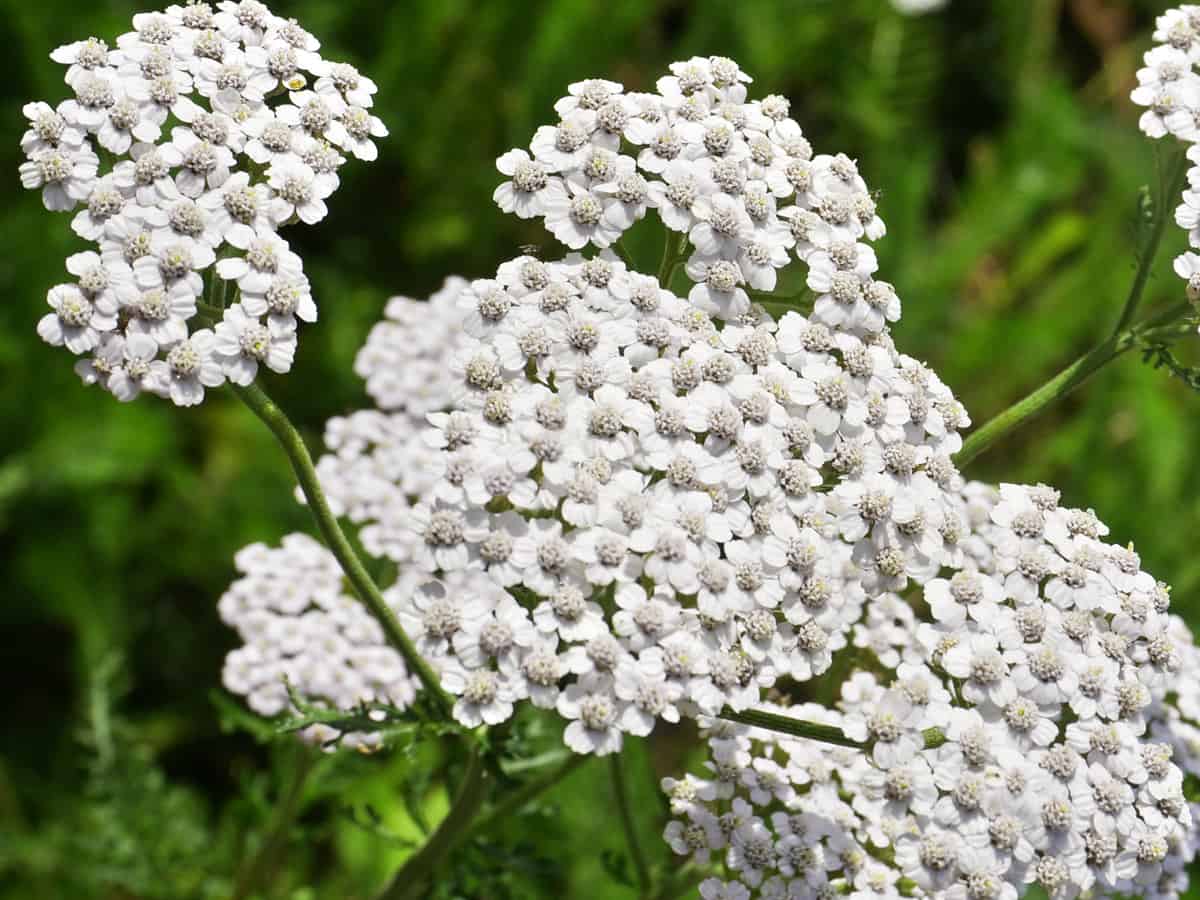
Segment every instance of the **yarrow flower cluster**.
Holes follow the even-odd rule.
[[[656,93],[626,93],[617,82],[595,79],[575,83],[555,106],[560,122],[538,128],[528,151],[514,149],[498,159],[498,170],[510,178],[493,195],[500,208],[524,218],[539,217],[558,241],[572,249],[609,247],[650,210],[691,249],[685,271],[695,284],[687,299],[700,310],[727,320],[750,311],[749,291],[774,291],[778,272],[793,255],[809,266],[808,285],[818,296],[814,318],[830,328],[875,334],[900,315],[900,304],[891,285],[871,278],[877,266],[874,252],[865,242],[881,238],[886,229],[854,161],[843,154],[817,155],[789,113],[788,99],[775,95],[748,102],[746,85],[751,79],[730,59],[712,56],[672,64],[671,74],[658,80]]]
[[[1063,509],[1057,492],[1042,485],[989,487],[972,483],[962,491],[958,511],[970,525],[956,562],[919,590],[877,596],[853,631],[855,671],[843,684],[837,711],[805,704],[780,712],[841,727],[849,737],[868,742],[869,751],[845,749],[725,723],[714,725],[706,775],[664,780],[675,817],[664,833],[675,852],[703,863],[723,857],[730,876],[701,885],[704,898],[891,897],[1012,898],[1035,882],[1052,898],[1124,895],[1152,898],[1178,897],[1189,883],[1185,869],[1198,844],[1194,809],[1184,795],[1184,773],[1197,774],[1197,685],[1179,674],[1200,664],[1189,630],[1169,609],[1168,589],[1141,570],[1136,552],[1101,541],[1106,529],[1091,511]]]
[[[290,534],[278,549],[255,543],[241,550],[234,559],[241,576],[221,597],[218,607],[222,620],[237,631],[244,644],[227,655],[222,675],[226,689],[245,698],[252,711],[267,717],[293,712],[289,690],[309,701],[347,710],[367,704],[385,704],[402,710],[412,702],[417,688],[399,654],[387,644],[381,627],[343,585],[343,574],[334,556],[314,539],[302,534]],[[307,726],[299,736],[317,745],[336,741],[342,746],[376,750],[381,744],[380,732],[342,732],[320,724]]]
[[[831,327],[793,312],[776,322],[759,310],[718,327],[709,316],[607,253],[549,263],[523,256],[460,291],[465,341],[448,365],[455,378],[453,411],[431,415],[430,445],[442,450],[437,486],[406,513],[407,525],[382,552],[442,580],[484,576],[493,590],[466,595],[448,588],[417,594],[401,617],[435,667],[493,681],[497,691],[553,708],[570,720],[566,741],[579,752],[611,752],[624,734],[647,735],[657,720],[750,707],[781,676],[804,680],[824,672],[872,594],[931,578],[954,548],[961,526],[941,497],[956,476],[950,461],[965,414],[942,383],[919,363],[896,352],[884,333]]]
[[[41,101],[23,107],[29,126],[20,143],[28,160],[19,167],[23,186],[40,191],[47,210],[74,213],[72,229],[95,248],[69,256],[65,267],[74,280],[52,288],[37,332],[46,341],[82,357],[75,369],[87,384],[98,384],[124,402],[147,390],[185,406],[201,403],[206,389],[225,383],[250,384],[262,364],[279,373],[291,369],[299,322],[314,322],[317,312],[300,258],[277,232],[286,225],[321,221],[347,155],[370,161],[377,157],[374,139],[388,132],[370,111],[377,86],[350,65],[324,60],[318,40],[296,22],[275,16],[259,0],[224,0],[216,6],[190,1],[158,13],[139,14],[113,47],[94,37],[57,48],[50,58],[67,67],[65,80],[75,96],[53,107]]]

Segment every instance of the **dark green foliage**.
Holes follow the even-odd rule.
[[[1158,2],[952,0],[944,14],[906,21],[883,0],[560,0],[528,3],[299,0],[274,4],[379,82],[378,111],[392,129],[377,165],[349,165],[328,220],[297,235],[322,309],[322,322],[307,330],[294,372],[269,388],[314,441],[326,419],[365,402],[351,360],[390,293],[425,296],[447,275],[484,276],[524,244],[547,244],[539,226],[504,216],[490,203],[496,155],[526,141],[570,80],[603,75],[646,89],[672,59],[713,52],[735,57],[756,79],[755,92],[786,94],[815,146],[856,156],[890,230],[879,246],[882,268],[905,302],[896,342],[934,367],[982,423],[1111,331],[1133,272],[1141,185],[1156,183],[1154,146],[1139,134],[1127,93]],[[6,173],[0,215],[0,573],[0,900],[224,897],[248,879],[258,898],[369,898],[447,808],[445,777],[461,768],[449,738],[405,739],[402,752],[318,759],[297,800],[294,821],[279,838],[270,831],[302,758],[294,744],[214,691],[233,636],[218,621],[214,602],[233,576],[231,555],[244,544],[309,527],[283,458],[263,427],[231,397],[220,392],[198,410],[179,411],[148,398],[126,407],[80,385],[64,352],[41,345],[33,330],[67,254],[79,249],[65,217],[52,217],[17,182],[22,102],[67,95],[49,50],[90,33],[114,38],[142,5],[125,0],[0,0],[0,31],[6,51],[0,171]],[[1147,569],[1175,585],[1174,603],[1198,622],[1200,502],[1200,396],[1130,354],[975,464],[977,477],[1056,483],[1068,504],[1094,507],[1119,543],[1136,540]],[[468,839],[436,888],[444,898],[633,897],[632,877],[603,766],[587,765],[496,830]],[[651,868],[673,874],[678,866],[657,838],[664,818],[656,777],[682,769],[694,742],[682,730],[634,752],[629,775]],[[1142,305],[1149,312],[1183,297],[1168,262],[1185,240],[1171,227]],[[505,765],[555,749],[558,729],[528,726],[510,740]],[[1194,336],[1150,357],[1179,372],[1195,373]],[[641,228],[630,242],[640,264],[656,266],[660,249]],[[105,661],[120,656],[120,693]]]

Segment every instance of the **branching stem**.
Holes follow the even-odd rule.
[[[363,564],[332,512],[322,489],[310,454],[301,436],[282,409],[270,398],[258,383],[247,386],[233,386],[234,392],[270,429],[288,456],[310,511],[326,544],[337,560],[357,595],[383,629],[390,645],[400,653],[409,668],[418,678],[444,717],[449,720],[452,701],[440,685],[436,675],[419,653]]]
[[[1095,372],[1133,347],[1140,329],[1158,325],[1165,325],[1187,312],[1176,307],[1137,326],[1131,325],[1140,303],[1170,215],[1168,205],[1181,189],[1186,179],[1187,157],[1180,153],[1171,165],[1169,174],[1154,207],[1154,218],[1149,236],[1140,251],[1136,273],[1116,327],[1108,338],[1080,357],[1041,386],[973,431],[953,459],[960,470],[1003,437],[1082,384]]]

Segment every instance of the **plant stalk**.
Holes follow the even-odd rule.
[[[803,720],[764,710],[749,709],[738,712],[727,706],[720,714],[719,718],[762,729],[854,749],[865,750],[871,748],[871,742],[853,739],[835,726]],[[923,731],[925,749],[934,749],[945,743],[945,735],[939,728],[934,727]]]
[[[867,744],[848,737],[841,729],[834,726],[802,720],[763,710],[749,709],[741,711],[736,711],[726,706],[719,715],[722,719],[781,733],[835,745],[857,749],[865,749]]]
[[[330,508],[322,489],[310,454],[301,436],[282,409],[270,398],[258,383],[247,386],[232,385],[234,392],[270,429],[288,456],[310,511],[326,544],[337,560],[355,592],[383,629],[388,641],[403,657],[408,667],[418,678],[445,718],[449,720],[452,701],[440,685],[437,676],[419,653],[346,537]]]
[[[1140,252],[1136,272],[1119,319],[1110,337],[1075,361],[1029,395],[1006,409],[972,432],[954,458],[956,465],[962,469],[999,439],[1042,411],[1046,406],[1074,390],[1099,369],[1134,346],[1138,328],[1130,326],[1140,304],[1170,215],[1168,204],[1181,191],[1186,179],[1188,161],[1185,154],[1179,153],[1172,162],[1160,196],[1156,200],[1151,232]],[[1157,316],[1142,325],[1158,324],[1165,316]],[[1166,315],[1168,322],[1175,313],[1171,310]]]
[[[1123,336],[1119,338],[1110,338],[1080,357],[1032,393],[1003,411],[972,432],[965,441],[962,448],[954,457],[955,464],[962,469],[1001,438],[1035,416],[1048,406],[1084,383],[1091,375],[1131,347],[1132,343]]]

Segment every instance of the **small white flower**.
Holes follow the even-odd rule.
[[[227,377],[233,384],[248,385],[253,381],[261,363],[277,373],[287,372],[291,368],[296,348],[296,330],[271,319],[265,326],[258,318],[249,316],[241,304],[236,304],[226,309],[222,320],[215,328],[215,349]]]
[[[94,304],[77,285],[58,285],[48,292],[47,301],[53,311],[42,317],[37,326],[39,336],[53,346],[66,346],[72,353],[79,354],[89,351],[99,344],[102,333],[112,331],[117,326],[116,303],[106,299]]]
[[[217,387],[224,383],[225,377],[220,364],[215,357],[215,337],[209,329],[200,329],[173,346],[167,353],[164,361],[154,361],[151,376],[156,390],[165,394],[178,406],[196,406],[203,401],[205,388]]]
[[[76,148],[63,145],[58,147],[36,150],[29,161],[22,163],[19,169],[22,185],[26,189],[41,189],[43,202],[48,211],[65,211],[73,209],[78,203],[87,199],[95,184],[99,162],[98,157],[86,145]]]

